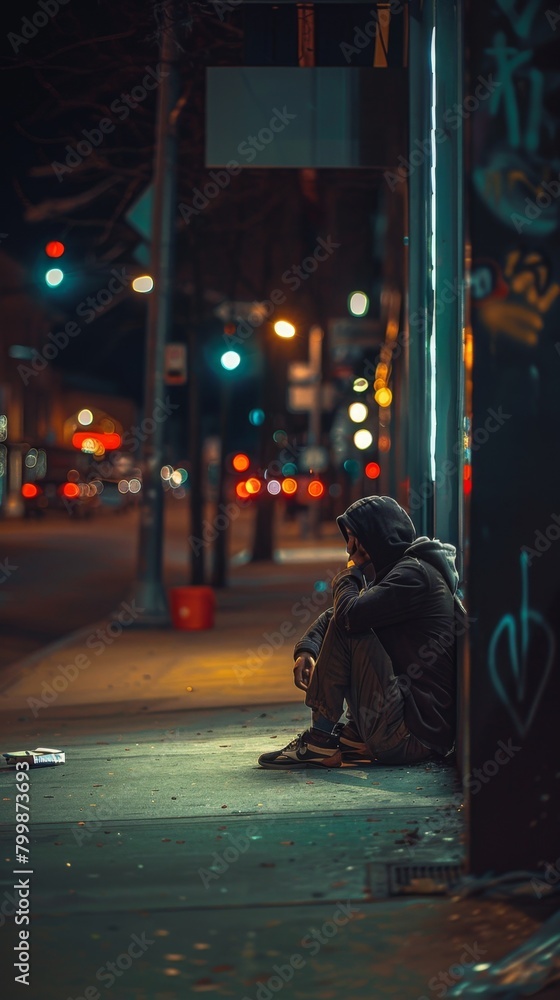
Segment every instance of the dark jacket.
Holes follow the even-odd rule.
[[[336,520],[346,540],[349,532],[356,536],[368,553],[373,563],[374,579],[367,583],[368,568],[348,567],[332,580],[333,605],[314,622],[295,646],[294,658],[306,651],[317,657],[328,625],[333,615],[337,624],[349,634],[374,631],[389,655],[405,699],[405,721],[412,734],[432,749],[444,754],[452,747],[455,735],[456,683],[456,635],[464,629],[465,611],[456,593],[458,582],[454,546],[426,537],[417,537],[413,523],[396,501],[387,497],[367,497],[353,504]]]

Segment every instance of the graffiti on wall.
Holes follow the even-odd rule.
[[[484,119],[479,135],[481,146],[476,156],[477,165],[473,171],[473,183],[481,199],[500,221],[520,232],[530,225],[535,235],[548,235],[556,229],[560,220],[560,123],[555,112],[555,93],[558,87],[557,60],[547,54],[555,41],[554,32],[539,0],[531,0],[525,4],[512,0],[499,0],[499,6],[505,16],[504,26],[494,32],[491,43],[485,50],[488,68],[501,84],[493,93],[486,107],[480,111]]]
[[[495,691],[505,707],[519,735],[523,738],[530,729],[548,683],[553,666],[556,644],[554,631],[541,613],[530,607],[528,582],[529,560],[526,551],[520,553],[521,575],[521,601],[518,615],[508,613],[499,620],[491,636],[488,651],[488,668]],[[534,668],[528,672],[530,645],[537,645],[541,654],[538,658],[539,670],[536,676]]]
[[[539,335],[544,325],[544,318],[560,293],[560,284],[553,280],[550,263],[540,251],[515,249],[506,253],[503,264],[493,260],[478,260],[473,263],[471,278],[471,288],[473,304],[490,337],[491,349],[495,353],[497,340],[501,335],[529,347],[537,346]]]

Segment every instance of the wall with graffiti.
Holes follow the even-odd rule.
[[[560,4],[528,0],[473,0],[467,13],[468,73],[473,80],[481,75],[494,83],[491,96],[468,123],[468,239],[472,247],[471,302],[473,340],[471,428],[484,427],[487,413],[494,412],[494,430],[472,445],[472,486],[470,516],[469,614],[476,619],[470,634],[470,761],[465,780],[470,792],[471,841],[470,866],[476,872],[542,868],[557,857],[560,840],[560,674],[559,670],[560,602]]]

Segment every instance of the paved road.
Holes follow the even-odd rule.
[[[0,586],[0,669],[70,632],[110,615],[130,595],[135,576],[138,527],[138,511],[130,510],[123,514],[105,513],[89,521],[70,518],[64,514],[50,516],[39,522],[27,521],[0,522],[0,565],[14,568]],[[168,509],[166,521],[166,583],[170,586],[188,582],[187,537],[187,512],[185,503],[176,502]]]
[[[0,566],[15,567],[4,582],[0,573],[0,670],[65,635],[106,617],[118,609],[121,602],[131,596],[135,578],[138,530],[138,511],[130,510],[121,514],[105,512],[91,520],[73,519],[64,514],[50,516],[41,521],[0,521]],[[165,582],[168,587],[189,583],[190,560],[188,540],[190,532],[187,501],[168,501],[165,523]],[[328,555],[335,541],[342,555],[344,547],[334,525],[323,525],[319,551],[313,554],[313,540],[301,541],[297,524],[283,524],[279,516],[277,538],[279,562],[292,561],[303,544],[306,560]],[[245,509],[232,523],[229,548],[233,567],[247,557],[252,542],[253,512]],[[214,511],[210,506],[206,515],[211,526]],[[212,553],[209,544],[206,553],[209,565]]]
[[[26,521],[3,522],[0,529],[0,561],[12,567],[9,578],[0,585],[0,668],[28,654],[63,635],[110,613],[127,596],[134,573],[134,557],[137,514],[132,512],[122,515],[104,516],[92,521],[74,521],[64,515],[50,517],[38,523]]]

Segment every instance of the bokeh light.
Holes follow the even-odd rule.
[[[308,485],[307,490],[310,496],[314,498],[318,498],[323,495],[324,491],[324,487],[322,483],[317,480],[312,480]]]
[[[249,494],[254,495],[258,493],[261,489],[262,484],[258,478],[254,477],[250,477],[246,482],[246,488]]]
[[[238,352],[231,350],[232,351],[227,351],[221,356],[220,361],[223,368],[228,371],[233,371],[238,367],[241,361],[241,358]]]
[[[391,446],[391,441],[390,436],[386,434],[379,435],[378,444],[379,451],[385,453],[389,451]]]
[[[373,440],[373,436],[369,430],[363,428],[355,432],[353,440],[355,445],[359,450],[364,450],[371,446]]]
[[[249,468],[250,462],[249,458],[246,454],[242,453],[238,453],[233,457],[232,461],[232,465],[236,472],[244,472]]]
[[[259,426],[263,423],[265,418],[265,414],[263,410],[259,408],[254,408],[249,413],[249,419],[250,423],[254,426]]]
[[[297,472],[297,467],[295,463],[291,462],[286,462],[282,467],[281,471],[284,476],[294,476]]]
[[[379,464],[375,462],[371,462],[366,465],[365,470],[365,476],[371,479],[375,479],[379,477],[381,470]]]
[[[367,390],[369,385],[368,380],[362,377],[354,379],[353,386],[353,390],[356,392],[363,392]]]
[[[267,484],[267,491],[272,495],[278,495],[281,491],[281,486],[279,481],[272,479]]]
[[[85,409],[80,410],[77,416],[78,422],[80,424],[83,426],[89,426],[93,421],[93,412],[89,409],[85,408]]]
[[[368,413],[368,408],[364,403],[358,402],[353,402],[348,409],[348,414],[351,420],[355,423],[360,423],[367,419]]]
[[[352,477],[357,477],[360,471],[360,466],[358,462],[354,459],[348,459],[344,461],[343,466],[344,470]]]
[[[135,292],[143,294],[151,292],[153,290],[154,284],[153,278],[149,275],[143,275],[135,278],[132,283],[132,288]]]
[[[63,485],[61,493],[68,498],[76,498],[79,496],[80,492],[79,486],[75,483],[71,482],[68,482]]]
[[[287,477],[282,483],[282,490],[285,494],[290,495],[294,494],[297,490],[297,482],[293,478]]]
[[[387,386],[383,386],[375,392],[375,400],[380,407],[387,407],[391,405],[392,399],[392,392]]]
[[[294,337],[296,331],[294,325],[288,321],[284,320],[279,320],[275,322],[274,327],[275,332],[279,337],[287,339]]]
[[[64,277],[63,271],[59,268],[51,268],[46,272],[45,279],[47,284],[51,287],[57,287],[62,281]]]
[[[59,241],[51,241],[46,244],[45,248],[45,252],[49,258],[58,258],[62,256],[65,251],[65,247],[63,243]]]
[[[367,314],[369,307],[369,297],[363,292],[359,291],[355,291],[349,296],[348,303],[348,308],[350,313],[355,316],[363,316]]]

